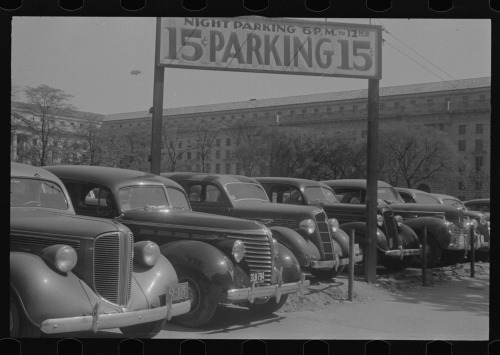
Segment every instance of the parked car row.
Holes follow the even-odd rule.
[[[167,321],[189,327],[202,327],[210,322],[219,304],[228,303],[238,304],[260,313],[274,313],[286,303],[288,296],[308,286],[304,271],[318,278],[334,278],[348,265],[351,251],[355,263],[362,263],[368,231],[366,225],[366,180],[332,180],[320,182],[291,178],[252,178],[236,175],[188,173],[164,173],[160,176],[126,169],[91,166],[52,166],[41,168],[11,163],[11,251],[10,330],[13,337],[118,328],[129,337],[154,337]],[[391,270],[401,270],[413,264],[420,265],[424,233],[427,237],[427,267],[434,267],[440,262],[460,262],[469,250],[469,234],[472,224],[476,227],[477,250],[489,254],[489,223],[483,214],[441,204],[405,203],[396,188],[379,181],[377,217],[377,259],[379,264]],[[354,232],[354,250],[349,250],[349,237]]]

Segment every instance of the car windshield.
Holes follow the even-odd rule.
[[[430,204],[440,204],[439,200],[438,200],[432,196],[427,194],[423,194],[417,193],[416,192],[415,197],[417,203]]]
[[[264,189],[260,185],[252,183],[226,183],[225,188],[229,197],[233,201],[240,201],[244,200],[248,201],[251,200],[256,201],[269,202],[268,197]]]
[[[181,209],[186,210],[191,210],[190,206],[185,194],[177,189],[167,187],[167,194],[172,207]]]
[[[403,201],[402,199],[395,189],[391,187],[378,187],[377,190],[377,197],[379,201],[381,201],[389,203],[396,203],[394,202],[402,203]]]
[[[335,194],[332,190],[318,186],[313,186],[304,188],[304,194],[307,200],[308,204],[317,204],[322,203],[328,205],[339,203],[339,201]]]
[[[125,211],[147,207],[165,208],[169,206],[165,190],[163,186],[140,185],[136,186],[131,186],[119,189],[119,201],[121,210]]]
[[[44,207],[62,210],[66,210],[69,208],[69,204],[64,192],[58,184],[54,182],[39,179],[19,178],[11,178],[11,184],[10,203],[11,207]]]

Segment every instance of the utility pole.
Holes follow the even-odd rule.
[[[151,140],[151,163],[150,172],[159,175],[161,171],[161,137],[162,129],[163,107],[164,77],[164,67],[160,65],[161,18],[158,17],[156,25],[155,57],[154,64],[154,78],[153,101],[153,106]]]

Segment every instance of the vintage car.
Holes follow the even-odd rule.
[[[377,195],[378,205],[388,206],[398,215],[402,216],[404,224],[413,229],[419,238],[421,244],[423,245],[424,233],[427,233],[427,267],[435,267],[440,261],[446,264],[453,264],[463,261],[469,249],[469,232],[470,224],[468,219],[464,219],[462,210],[450,206],[423,204],[413,204],[405,203],[401,196],[391,185],[378,180]],[[335,191],[341,202],[365,204],[366,184],[366,179],[347,179],[343,180],[332,180],[322,181]],[[421,257],[416,255],[415,259],[416,265],[421,265]]]
[[[363,248],[365,244],[367,235],[366,218],[366,209],[365,205],[341,203],[331,188],[323,183],[311,180],[294,178],[274,177],[255,177],[262,185],[266,191],[270,200],[275,203],[322,206],[329,218],[336,218],[340,224],[340,228],[348,233],[354,229],[355,233],[355,241]],[[391,270],[401,270],[409,266],[413,260],[414,255],[420,255],[420,243],[414,231],[402,224],[402,216],[395,216],[390,208],[383,206],[378,206],[378,218],[377,239],[378,263]]]
[[[341,272],[345,265],[349,263],[349,240],[347,234],[339,228],[338,221],[334,219],[328,219],[323,209],[319,207],[305,206],[278,205],[270,202],[262,186],[254,179],[248,177],[237,175],[205,174],[193,173],[165,173],[161,175],[178,182],[186,191],[192,206],[195,211],[245,218],[259,221],[270,228],[274,238],[291,250],[297,258],[302,268],[318,278],[331,278]]]
[[[244,305],[255,311],[266,313],[274,312],[283,306],[289,294],[297,292],[308,284],[296,259],[290,251],[275,241],[267,227],[254,221],[193,212],[185,192],[180,185],[171,180],[157,175],[125,169],[91,166],[52,166],[46,168],[61,179],[68,190],[77,214],[107,218],[120,222],[131,229],[137,240],[151,240],[160,245],[161,252],[173,265],[181,282],[187,282],[191,308],[189,312],[173,319],[175,323],[190,327],[198,327],[208,324],[212,318],[219,303],[235,303]]]
[[[153,337],[161,330],[166,320],[189,311],[190,303],[187,297],[187,284],[179,284],[176,273],[169,261],[159,253],[159,247],[153,242],[147,241],[134,243],[133,235],[127,227],[114,221],[77,216],[65,188],[58,178],[44,169],[11,162],[10,235],[10,333],[12,337],[36,337],[46,334],[61,334],[71,332],[94,332],[105,329],[119,328],[125,336],[140,337]]]
[[[420,190],[407,188],[395,187],[405,202],[410,203],[422,203],[448,205],[461,209],[465,218],[469,218],[472,222],[475,228],[475,241],[476,259],[479,260],[486,261],[489,257],[490,224],[487,216],[483,213],[475,211],[469,211],[463,203],[457,198],[449,195],[433,193],[428,193]]]
[[[489,219],[490,209],[490,198],[483,198],[479,199],[476,199],[465,201],[463,203],[469,211],[476,211],[484,213],[486,214]]]

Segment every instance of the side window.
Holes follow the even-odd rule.
[[[363,195],[361,190],[350,188],[340,188],[335,190],[339,199],[340,199],[341,203],[351,203],[355,204],[364,203],[364,200]]]
[[[76,214],[100,217],[114,217],[114,205],[112,193],[108,188],[98,185],[74,182],[65,182],[65,185],[70,195]]]
[[[195,204],[198,203],[220,203],[224,201],[222,193],[217,186],[194,183],[194,184],[188,186],[186,190],[190,202]]]
[[[400,191],[399,193],[400,195],[403,199],[405,203],[413,203],[415,202],[410,194],[406,193],[407,192],[402,192]]]
[[[211,185],[207,185],[206,188],[206,195],[205,202],[221,202],[221,194],[220,190],[216,187]]]
[[[200,184],[196,184],[194,185],[190,185],[186,190],[188,197],[190,202],[202,202],[202,187]]]
[[[298,205],[302,205],[302,197],[300,192],[297,188],[293,187],[289,187],[283,194],[283,203]]]

